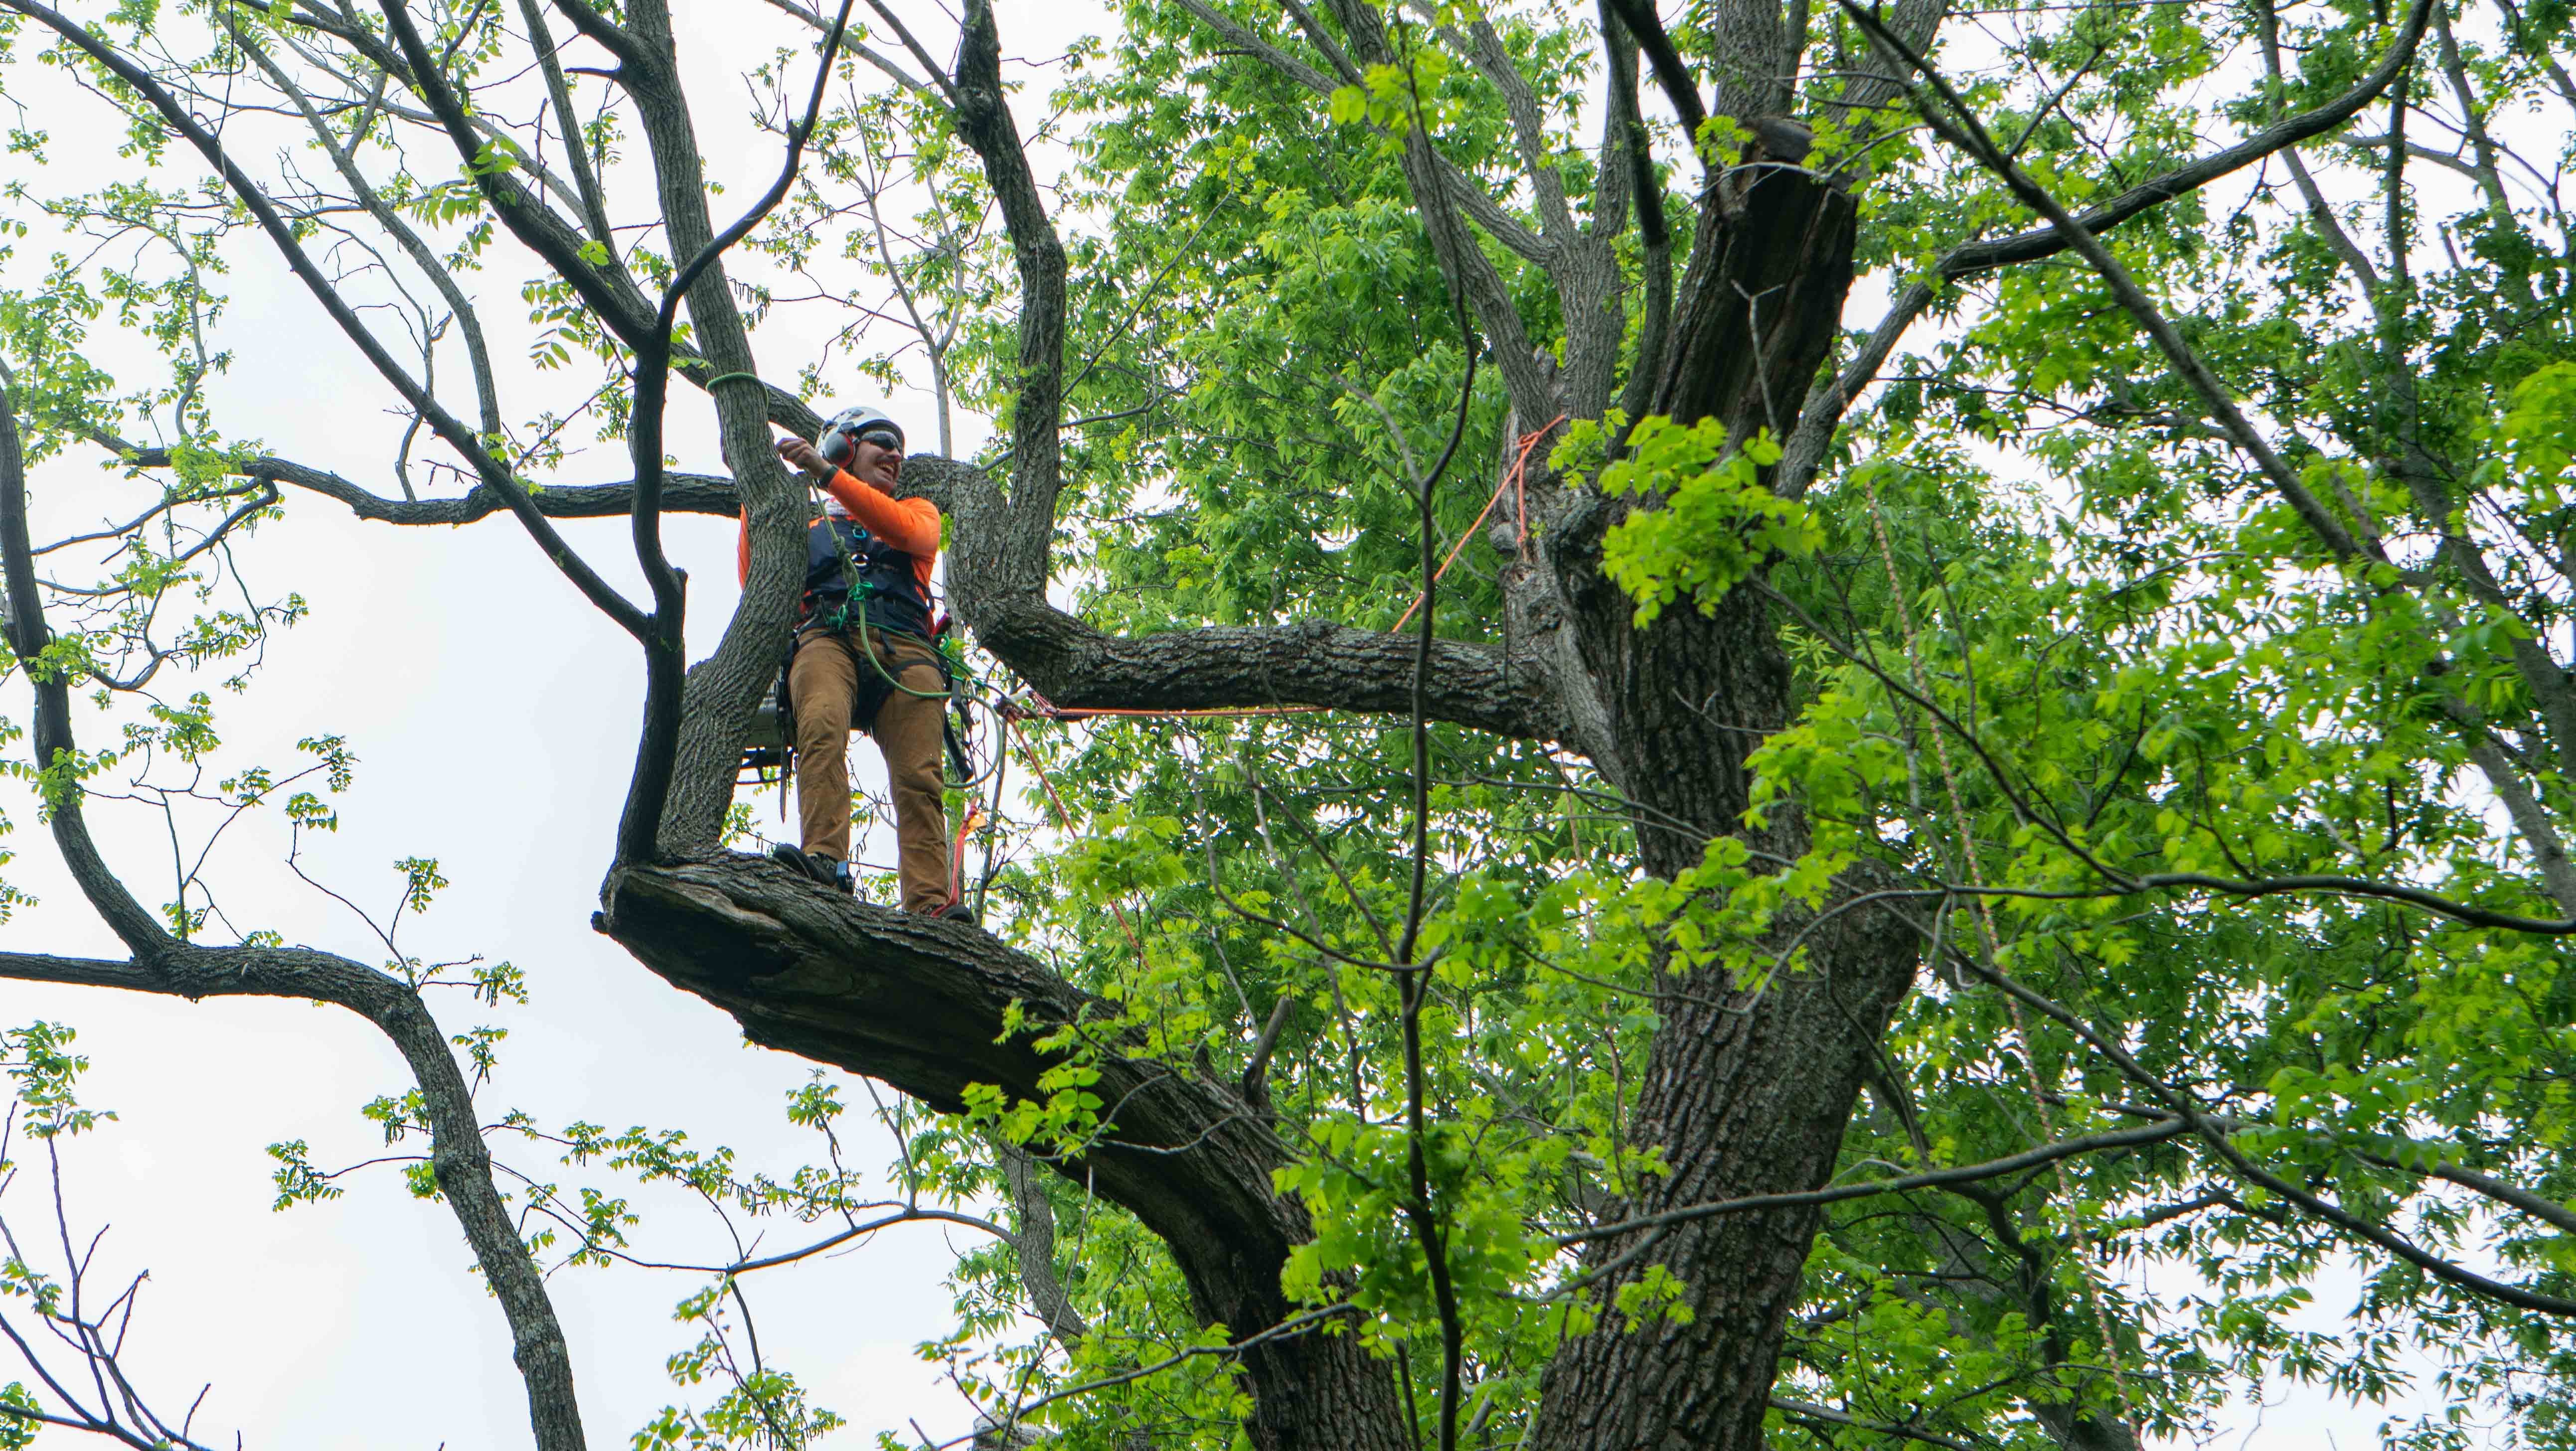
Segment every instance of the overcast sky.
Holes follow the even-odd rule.
[[[486,1121],[519,1107],[545,1122],[677,1128],[781,1175],[821,1156],[812,1135],[785,1123],[784,1098],[812,1065],[744,1045],[731,1018],[665,985],[588,927],[630,765],[641,697],[638,648],[578,598],[506,514],[463,529],[408,530],[356,521],[327,500],[303,496],[240,553],[254,585],[303,595],[312,617],[278,639],[247,696],[218,698],[224,767],[293,761],[299,736],[344,734],[361,761],[337,834],[306,837],[303,869],[383,917],[400,888],[397,858],[436,856],[453,885],[402,945],[424,959],[507,958],[528,973],[533,1005],[488,1011],[455,992],[431,1000],[451,1031],[490,1021],[510,1028],[497,1080],[479,1095]],[[269,1000],[181,1000],[0,983],[0,1022],[67,1021],[94,1062],[83,1096],[120,1119],[65,1146],[66,1196],[76,1236],[110,1224],[93,1285],[150,1270],[128,1356],[148,1394],[174,1417],[209,1382],[198,1431],[266,1446],[525,1446],[527,1415],[505,1328],[446,1207],[412,1199],[393,1166],[353,1175],[341,1200],[272,1213],[268,1143],[302,1138],[327,1168],[388,1152],[359,1105],[410,1086],[404,1067],[374,1028],[344,1011]],[[865,1247],[753,1282],[763,1347],[852,1423],[836,1444],[871,1444],[878,1429],[951,1438],[971,1425],[962,1400],[913,1349],[953,1328],[943,1278],[966,1231],[906,1226]],[[227,433],[394,493],[387,467],[400,432],[389,392],[254,236],[232,247],[231,311],[219,342],[237,356],[213,392]],[[624,1270],[564,1270],[553,1281],[593,1446],[618,1446],[662,1405],[709,1393],[672,1387],[662,1362],[696,1338],[670,1311],[700,1278]],[[809,36],[762,6],[681,4],[683,46],[710,175],[745,199],[775,172],[779,145],[748,126],[740,71]],[[235,922],[376,963],[386,955],[364,922],[287,872],[275,822],[245,821],[220,856],[219,894]],[[57,866],[28,800],[10,783],[12,881],[45,899],[2,929],[13,949],[123,957]],[[149,493],[79,457],[46,465],[30,480],[39,541],[133,510]],[[683,516],[666,525],[673,559],[690,573],[692,655],[710,649],[734,602],[733,524]],[[730,1258],[732,1242],[706,1211],[670,1193],[642,1193],[641,1254],[701,1263]],[[111,858],[151,903],[169,896],[168,842],[147,812],[100,803],[90,813]],[[61,190],[74,166],[113,167],[107,113],[92,99],[45,107],[54,171],[29,183]],[[514,254],[476,281],[506,376],[528,385]],[[790,379],[834,320],[783,311],[754,341],[764,373]],[[1022,54],[1055,55],[1088,6],[1004,6],[1003,25]],[[721,472],[705,399],[682,388],[671,407],[671,449],[685,468]],[[566,524],[565,533],[604,573],[639,596],[622,521]],[[40,1182],[24,1177],[0,1204],[22,1238],[51,1239]],[[851,1082],[853,1161],[875,1170],[895,1157]],[[566,481],[626,477],[621,449],[594,446],[566,471]],[[550,1157],[499,1140],[495,1152],[534,1175],[570,1178]],[[5,270],[22,287],[56,244],[40,233]],[[153,374],[132,352],[100,348],[130,387]],[[790,1223],[763,1227],[773,1250],[822,1234]],[[900,397],[886,402],[929,436],[928,409]],[[874,398],[844,366],[832,381],[849,399]],[[914,22],[940,38],[954,32],[924,3]],[[863,782],[882,784],[864,741],[853,754]],[[25,723],[25,694],[14,684],[0,711]],[[517,391],[514,417],[552,397]]]
[[[298,736],[345,734],[362,760],[337,833],[305,841],[304,870],[381,914],[397,893],[396,858],[436,856],[454,885],[403,945],[424,958],[505,957],[528,973],[533,1006],[484,1011],[457,993],[432,1002],[451,1030],[493,1021],[512,1030],[484,1114],[522,1107],[543,1122],[676,1127],[782,1173],[815,1156],[780,1110],[808,1063],[744,1046],[730,1018],[664,984],[587,927],[631,758],[642,676],[634,644],[580,600],[504,514],[459,531],[359,523],[320,498],[298,497],[241,555],[253,582],[302,593],[313,615],[275,643],[249,695],[219,699],[226,766],[290,762]],[[525,1406],[503,1326],[445,1207],[411,1199],[391,1167],[356,1175],[339,1201],[272,1213],[268,1143],[304,1138],[325,1167],[385,1152],[359,1105],[409,1086],[403,1066],[373,1029],[344,1011],[266,1000],[180,1001],[0,983],[0,1022],[67,1021],[94,1062],[84,1097],[120,1119],[66,1145],[66,1199],[76,1235],[109,1225],[95,1283],[150,1270],[128,1357],[148,1395],[173,1414],[210,1383],[198,1431],[266,1446],[508,1447],[527,1444]],[[755,1284],[763,1345],[853,1425],[834,1444],[867,1445],[879,1429],[946,1439],[968,1427],[963,1402],[912,1349],[953,1324],[941,1280],[965,1231],[915,1226]],[[226,431],[392,491],[385,468],[399,431],[388,393],[255,238],[233,248],[230,373],[212,385]],[[695,1338],[669,1312],[699,1281],[632,1270],[569,1270],[553,1279],[594,1446],[614,1446],[674,1398],[661,1361]],[[681,2],[684,44],[709,171],[747,198],[776,165],[776,143],[745,123],[739,72],[805,34],[762,6]],[[284,834],[265,820],[236,829],[215,876],[232,920],[372,963],[384,954],[364,923],[284,869]],[[6,875],[45,900],[0,930],[15,950],[123,956],[62,874],[23,794],[5,784],[18,858]],[[31,481],[39,539],[133,510],[144,491],[78,457],[45,465]],[[692,654],[708,649],[732,602],[732,524],[680,517],[665,530],[692,582]],[[2366,1446],[2379,1416],[2305,1395],[2261,1417],[2248,1408],[2221,1443]],[[110,856],[149,902],[167,897],[168,843],[147,813],[102,803],[91,814]],[[702,1209],[644,1193],[643,1253],[681,1261],[725,1258],[731,1243]],[[56,170],[29,185],[59,191],[68,167],[114,167],[104,109],[68,95],[46,113]],[[1002,3],[1006,48],[1045,57],[1102,20],[1096,4]],[[754,338],[764,374],[791,378],[826,324],[786,311]],[[708,406],[683,388],[671,408],[671,449],[688,469],[718,471]],[[480,278],[504,361],[521,356],[514,255]],[[634,589],[622,520],[564,526],[611,579]],[[38,1183],[24,1178],[0,1203],[21,1238],[52,1233]],[[26,286],[53,246],[40,232],[0,274]],[[570,479],[624,477],[618,451],[594,447]],[[853,1119],[856,1162],[882,1166],[894,1155]],[[541,1176],[557,1166],[504,1141],[502,1156]],[[925,2],[912,7],[943,50],[952,31]],[[843,365],[834,402],[871,398]],[[928,438],[920,399],[888,403]],[[1874,318],[1881,288],[1863,288],[1853,317]],[[15,685],[0,710],[24,723],[27,698]],[[961,420],[960,452],[981,441],[983,420]],[[863,743],[853,760],[869,783],[882,773]],[[2348,1307],[2330,1292],[2316,1319],[2337,1321]],[[770,1248],[798,1243],[796,1226],[776,1225]],[[33,169],[10,156],[0,178]]]

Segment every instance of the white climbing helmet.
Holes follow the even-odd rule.
[[[836,467],[846,467],[855,455],[856,441],[863,436],[876,436],[900,453],[904,448],[904,435],[901,426],[883,411],[868,405],[855,405],[839,412],[827,422],[818,440],[818,449],[825,460]]]

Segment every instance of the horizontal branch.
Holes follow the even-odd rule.
[[[1411,715],[1418,641],[1404,634],[1357,629],[1319,620],[1269,627],[1213,627],[1134,637],[1110,636],[1041,601],[1024,600],[978,612],[977,639],[1061,708],[1154,711],[1297,705],[1371,713]],[[1558,740],[1565,732],[1534,661],[1483,643],[1434,640],[1428,656],[1428,716],[1518,739]]]
[[[297,487],[337,500],[362,519],[406,525],[464,525],[510,508],[499,490],[479,484],[460,497],[421,500],[396,498],[373,492],[339,474],[271,456],[262,456],[228,467],[236,476]],[[631,510],[633,490],[630,480],[597,485],[527,488],[529,500],[543,516],[555,519],[625,517]],[[664,511],[733,517],[740,512],[740,499],[731,479],[715,475],[674,473],[665,475],[660,507]],[[170,449],[151,448],[131,451],[124,461],[139,469],[167,468],[171,463]]]
[[[2166,1117],[2132,1129],[2112,1130],[2060,1140],[1994,1160],[1892,1178],[1832,1186],[1810,1191],[1752,1196],[1679,1207],[1556,1236],[1555,1243],[1567,1246],[1719,1216],[1784,1208],[1819,1206],[1879,1195],[1978,1182],[2109,1149],[2132,1148],[2166,1141],[2191,1132],[2194,1125],[2184,1117]]]
[[[157,975],[129,961],[65,957],[0,951],[0,978],[23,981],[161,993],[174,991]],[[266,995],[246,985],[234,991],[241,995]]]

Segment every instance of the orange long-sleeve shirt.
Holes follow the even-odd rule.
[[[926,498],[896,499],[837,469],[823,487],[836,500],[840,502],[854,520],[880,540],[913,558],[916,575],[926,598],[941,539],[942,519],[938,508]],[[738,538],[738,583],[747,583],[749,562],[748,513],[742,516]]]

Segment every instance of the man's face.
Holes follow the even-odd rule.
[[[856,440],[851,464],[849,470],[855,477],[883,491],[891,492],[898,478],[903,457],[902,451],[888,442],[882,435],[870,434]]]

